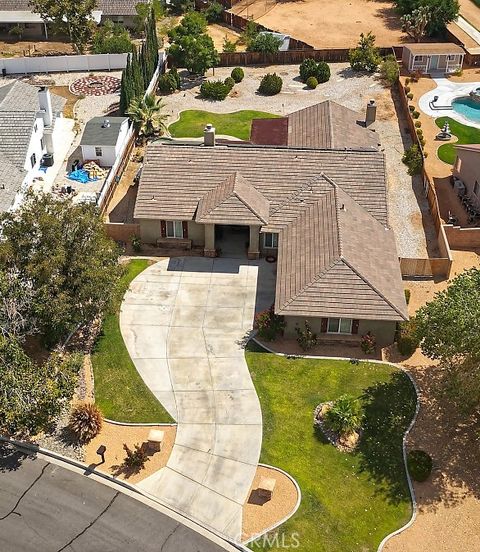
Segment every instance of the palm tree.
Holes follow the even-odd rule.
[[[147,138],[159,132],[161,134],[168,133],[167,127],[165,122],[167,115],[162,113],[162,109],[166,106],[152,92],[143,98],[136,98],[131,102],[127,113],[130,117],[141,135]]]

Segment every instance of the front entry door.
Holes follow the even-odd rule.
[[[439,55],[432,55],[430,59],[429,69],[434,69],[432,70],[438,69],[439,59]]]

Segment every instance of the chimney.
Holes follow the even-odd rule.
[[[376,111],[377,107],[375,103],[375,100],[371,99],[367,105],[366,114],[365,124],[367,127],[374,122],[375,122],[376,118]]]
[[[208,146],[210,147],[215,146],[215,126],[214,128],[212,124],[207,124],[204,130],[204,146]]]
[[[50,93],[48,88],[44,86],[41,86],[38,92],[38,99],[40,111],[41,111],[45,127],[50,127],[53,122],[53,113]]]

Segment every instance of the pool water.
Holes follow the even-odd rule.
[[[480,102],[474,100],[469,97],[462,97],[456,99],[452,101],[452,109],[467,119],[480,124]]]

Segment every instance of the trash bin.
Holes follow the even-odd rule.
[[[53,153],[47,153],[43,155],[41,163],[44,166],[49,167],[53,166],[54,162],[54,160]]]
[[[80,161],[81,160],[78,159],[74,160],[71,166],[71,170],[72,172],[79,168]]]

